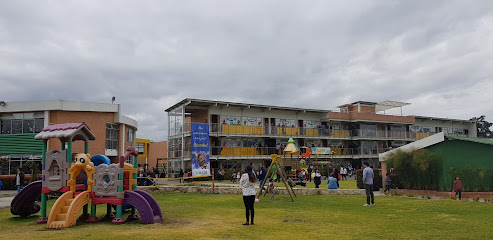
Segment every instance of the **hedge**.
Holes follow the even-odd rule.
[[[482,168],[467,166],[465,167],[455,168],[451,168],[451,175],[454,181],[456,176],[459,176],[464,189],[464,191],[476,191],[474,192],[483,191],[493,191],[493,181],[491,181],[493,178],[493,169],[486,168],[484,167]],[[451,190],[453,185],[452,181],[448,190]]]
[[[373,182],[373,190],[378,192],[379,188],[382,188],[382,177],[380,169],[376,168],[373,168],[374,175]],[[356,171],[356,175],[357,187],[364,190],[365,186],[362,179],[363,179],[363,169],[359,169],[357,170]]]
[[[438,188],[441,172],[441,160],[439,156],[425,150],[417,150],[409,152],[399,150],[392,154],[386,161],[389,169],[393,169],[393,173],[397,175],[395,180],[397,182],[401,185],[401,188],[409,189],[428,190],[437,190]]]
[[[15,174],[14,176],[8,175],[10,176],[0,176],[0,180],[2,181],[2,185],[1,189],[4,190],[16,190],[16,178]],[[25,186],[29,184],[31,181],[31,176],[25,176]]]

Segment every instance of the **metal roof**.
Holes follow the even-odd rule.
[[[378,102],[375,107],[376,107],[376,112],[389,110],[392,109],[405,106],[408,105],[410,105],[410,103],[400,102],[395,101],[391,101],[385,100],[387,101]]]
[[[354,106],[358,104],[368,105],[375,106],[376,113],[377,112],[384,111],[400,107],[408,105],[410,105],[410,103],[400,102],[396,101],[392,101],[386,100],[387,101],[376,102],[364,101],[360,101],[354,102],[350,104],[346,104],[338,106],[338,108],[342,108],[350,106]]]
[[[211,100],[193,99],[187,98],[183,100],[166,109],[165,112],[169,112],[178,107],[182,105],[207,107],[214,106],[235,106],[239,107],[258,108],[271,109],[296,111],[307,112],[326,113],[330,110],[311,109],[297,108],[290,107],[274,106],[254,104],[242,103],[233,102],[217,101]]]
[[[467,141],[471,142],[484,144],[493,145],[493,139],[489,138],[485,138],[469,137],[450,136],[449,136],[444,137],[447,139],[456,140]]]

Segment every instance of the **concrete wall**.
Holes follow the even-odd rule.
[[[464,122],[448,120],[438,119],[420,118],[416,118],[415,126],[430,127],[452,128],[463,129],[467,129],[469,132],[469,136],[472,137],[476,137],[477,133],[476,124],[474,123],[464,121]]]

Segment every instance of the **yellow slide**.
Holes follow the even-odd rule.
[[[79,213],[83,206],[89,203],[89,191],[85,191],[80,193],[74,199],[74,192],[68,191],[58,198],[52,208],[48,218],[47,227],[56,229],[61,228],[65,228],[75,226]]]

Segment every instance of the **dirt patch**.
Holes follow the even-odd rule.
[[[299,222],[297,223],[302,222],[306,222],[306,220],[297,218],[295,219],[286,219],[282,221],[285,222]]]

